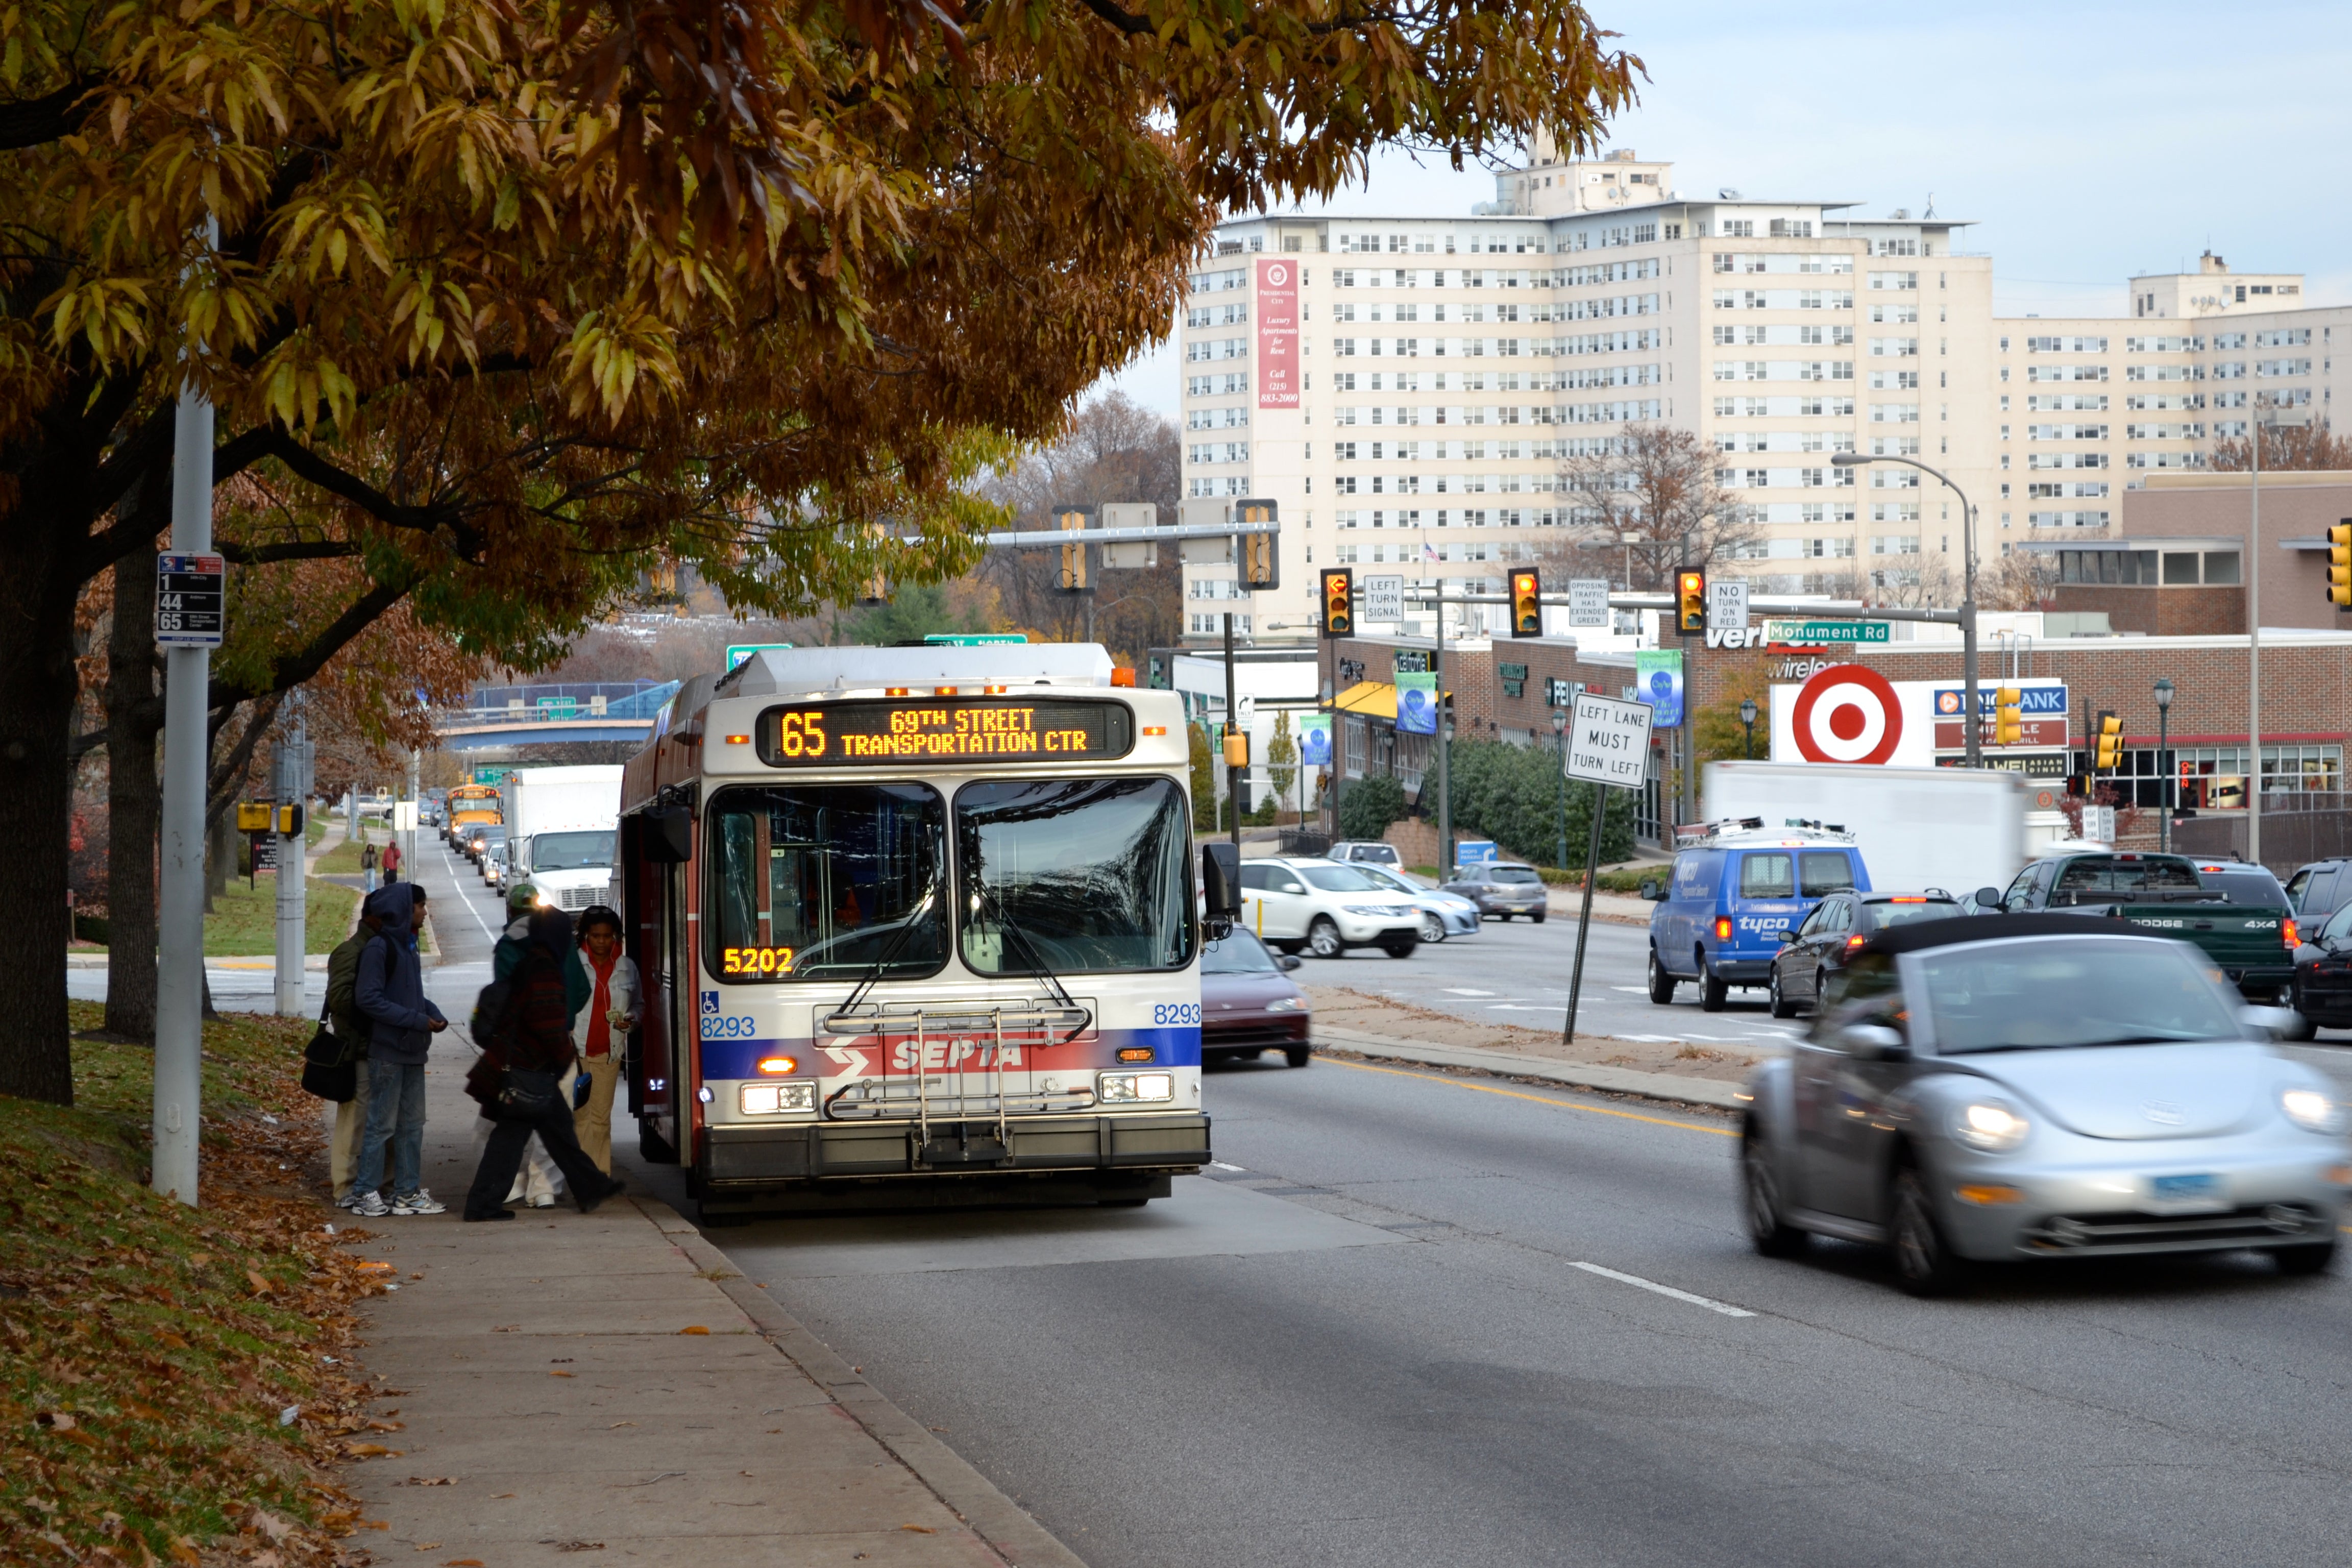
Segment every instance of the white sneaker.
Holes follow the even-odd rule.
[[[333,1206],[341,1210],[352,1210],[359,1200],[359,1194],[347,1190],[344,1194],[333,1199]]]
[[[432,1198],[429,1191],[421,1188],[413,1193],[394,1197],[389,1211],[394,1215],[438,1215],[446,1212],[446,1206]]]
[[[557,1200],[550,1195],[530,1199],[529,1206],[534,1209],[549,1209],[554,1207]]]
[[[370,1191],[357,1196],[349,1205],[350,1212],[359,1218],[382,1218],[393,1211],[379,1192]]]

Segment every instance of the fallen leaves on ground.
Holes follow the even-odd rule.
[[[146,1188],[152,1050],[78,1038],[74,1042],[77,1104],[70,1109],[0,1098],[0,1536],[45,1541],[47,1561],[149,1565],[239,1561],[261,1568],[305,1568],[331,1563],[358,1518],[330,1469],[347,1435],[364,1427],[367,1389],[346,1374],[358,1324],[352,1305],[381,1287],[343,1245],[362,1239],[304,1187],[305,1172],[324,1163],[320,1103],[299,1092],[300,1053],[312,1022],[247,1016],[205,1026],[202,1206],[192,1210]],[[72,1026],[96,1030],[102,1009],[75,1003]]]

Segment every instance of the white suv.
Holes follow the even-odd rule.
[[[1320,958],[1338,958],[1352,947],[1377,946],[1395,958],[1411,956],[1420,941],[1421,910],[1412,902],[1381,887],[1352,866],[1322,858],[1289,858],[1243,861],[1244,924],[1281,952],[1296,952],[1303,949]]]

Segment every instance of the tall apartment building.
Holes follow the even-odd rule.
[[[1310,217],[1267,213],[1226,222],[1192,279],[1183,334],[1184,486],[1195,500],[1272,497],[1284,517],[1283,587],[1252,596],[1235,627],[1263,642],[1312,636],[1312,568],[1336,563],[1484,592],[1579,522],[1564,465],[1603,450],[1633,422],[1690,428],[1719,453],[1718,480],[1751,507],[1760,535],[1737,563],[1764,592],[1913,581],[1930,559],[1959,567],[1963,510],[1952,491],[1901,464],[1838,470],[1829,458],[1842,449],[1919,458],[1949,474],[1977,508],[1981,560],[2056,530],[2111,526],[2116,489],[2151,470],[2198,466],[2215,437],[2242,433],[2249,390],[2263,387],[2324,409],[2332,400],[2332,334],[2352,310],[2299,310],[2299,276],[2235,277],[2210,256],[2196,273],[2135,279],[2129,320],[1996,319],[1990,257],[1957,248],[1966,223],[1925,214],[1860,217],[1853,203],[1691,196],[1673,187],[1672,166],[1624,152],[1567,161],[1539,142],[1529,165],[1497,176],[1497,197],[1464,219]],[[1213,637],[1235,593],[1231,567],[1187,566],[1187,636]]]

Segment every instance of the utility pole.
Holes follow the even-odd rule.
[[[2260,500],[2261,448],[2264,410],[2257,403],[2250,422],[2251,515],[2247,553],[2249,655],[2249,758],[2247,785],[2248,862],[2262,865],[2263,746],[2261,715],[2260,566],[2262,555]]]
[[[166,654],[165,724],[160,866],[158,985],[152,1105],[152,1187],[193,1206],[198,1197],[205,879],[205,805],[209,749],[206,722],[210,649],[175,645]],[[175,411],[171,541],[174,554],[211,553],[215,413],[206,396],[184,382]]]
[[[1223,615],[1223,633],[1225,691],[1225,717],[1223,748],[1227,777],[1227,791],[1231,841],[1238,852],[1241,843],[1239,793],[1246,764],[1236,764],[1235,741],[1238,724],[1233,613],[1229,610]]]
[[[274,1010],[280,1016],[297,1016],[304,1013],[303,969],[307,921],[307,828],[291,808],[301,799],[307,732],[303,693],[298,689],[289,695],[289,713],[274,746],[273,789],[276,874]]]
[[[1438,873],[1441,884],[1454,880],[1454,852],[1450,805],[1450,744],[1453,730],[1452,713],[1446,694],[1444,665],[1445,581],[1441,574],[1436,580],[1436,617],[1434,648],[1432,662],[1435,703],[1437,764],[1439,793],[1439,824],[1440,846]]]

